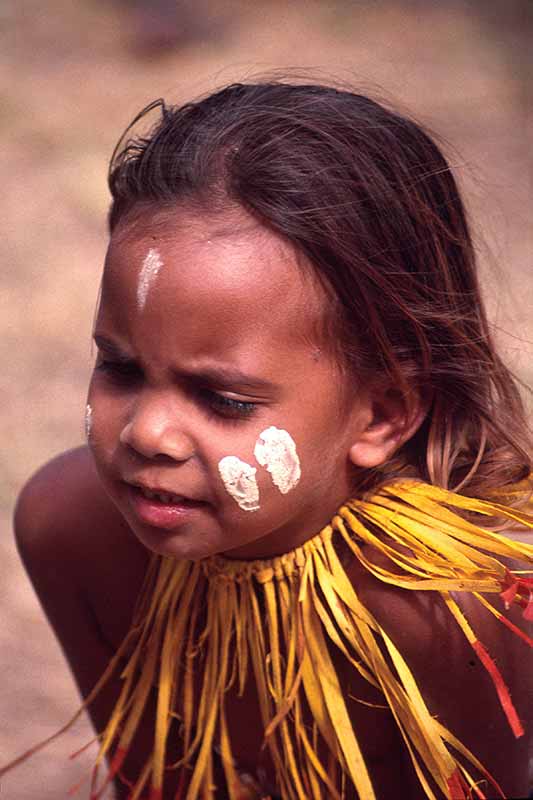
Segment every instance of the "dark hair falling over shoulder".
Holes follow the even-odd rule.
[[[474,252],[462,200],[446,158],[420,125],[362,95],[325,86],[269,82],[231,85],[199,101],[175,108],[159,101],[148,106],[133,123],[158,106],[161,117],[148,135],[121,140],[111,160],[109,183],[113,199],[109,218],[111,230],[138,204],[191,205],[214,212],[239,205],[297,248],[330,297],[329,334],[341,361],[357,376],[384,375],[407,400],[413,388],[422,395],[429,408],[425,423],[394,459],[369,475],[368,488],[400,476],[413,475],[440,486],[479,496],[525,478],[531,471],[531,448],[525,412],[516,382],[495,351],[478,286]]]

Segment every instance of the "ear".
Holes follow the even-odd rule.
[[[349,458],[354,465],[363,468],[374,468],[388,461],[399,448],[414,435],[422,423],[427,413],[428,403],[423,401],[419,393],[414,390],[410,393],[408,398],[397,390],[390,388],[370,394],[366,418],[366,427],[360,431],[349,451]]]

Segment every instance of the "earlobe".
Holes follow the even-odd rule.
[[[371,402],[370,420],[364,429],[359,434],[349,450],[349,459],[357,467],[368,469],[377,467],[388,461],[399,448],[414,435],[422,423],[427,413],[427,405],[422,402],[420,397],[410,397],[408,403],[404,396],[392,390],[388,390],[380,398],[374,398]]]

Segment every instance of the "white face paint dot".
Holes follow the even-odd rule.
[[[283,495],[287,493],[299,482],[301,475],[300,463],[296,448],[295,442],[287,431],[271,426],[259,434],[254,450],[254,455],[259,464],[267,469],[271,475],[273,482]]]
[[[156,278],[163,263],[160,257],[158,250],[154,248],[150,248],[143,262],[139,275],[137,290],[137,299],[139,310],[143,310],[150,290]]]
[[[85,411],[85,433],[87,440],[90,438],[92,423],[92,407],[87,403]]]
[[[255,511],[259,509],[259,490],[255,476],[257,469],[235,456],[227,456],[222,458],[218,465],[218,469],[226,489],[242,510],[249,511]]]

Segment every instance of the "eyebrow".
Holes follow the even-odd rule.
[[[205,367],[197,371],[179,370],[174,369],[173,373],[179,377],[198,382],[203,382],[221,387],[235,387],[251,389],[260,389],[272,391],[279,389],[278,385],[260,377],[249,374],[237,369],[220,366],[221,367]],[[94,335],[94,342],[99,349],[120,361],[135,361],[133,357],[121,349],[119,345],[106,337],[99,335]]]

